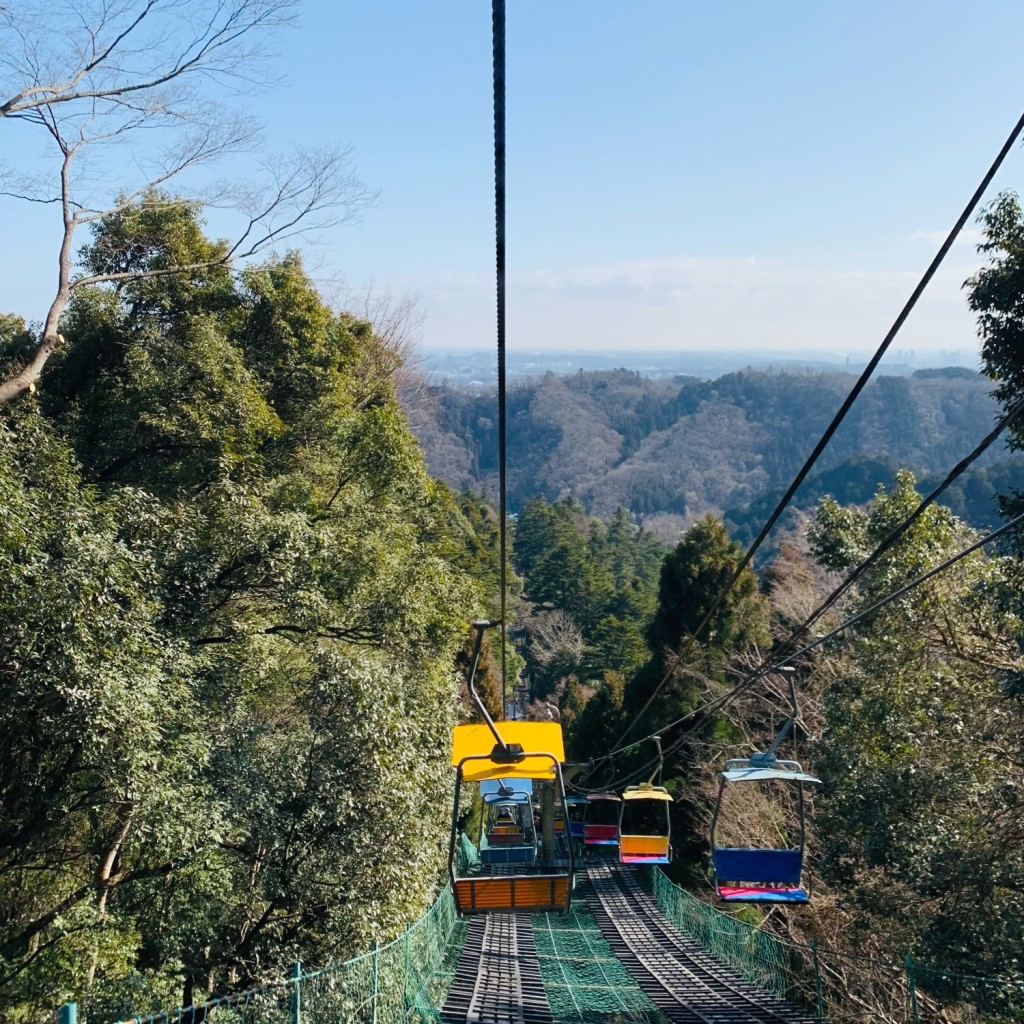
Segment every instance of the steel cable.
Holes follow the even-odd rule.
[[[722,604],[800,487],[870,378],[947,254],[1014,144],[1024,129],[1024,114],[1015,125],[992,163],[876,351],[811,453],[755,539],[735,569],[729,581],[667,669],[665,674],[642,708],[633,718],[616,742],[613,752],[619,750],[623,741],[642,718],[672,674],[676,666],[690,650]]]
[[[506,498],[506,368],[505,359],[506,333],[506,191],[505,168],[505,0],[492,0],[492,40],[495,228],[496,271],[498,440],[499,472],[499,555],[500,623],[502,704],[500,719],[505,717],[507,679],[506,654],[507,615]]]

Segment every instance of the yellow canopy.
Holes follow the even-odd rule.
[[[522,761],[515,763],[503,763],[489,760],[495,744],[494,736],[484,723],[455,726],[453,734],[452,765],[457,766],[466,756],[483,755],[488,759],[469,761],[464,767],[463,777],[467,781],[482,781],[490,779],[513,778],[555,779],[554,766],[550,758],[534,756],[530,754],[551,754],[559,763],[565,759],[561,725],[556,722],[503,721],[495,724],[505,744],[520,744],[526,755]]]
[[[673,802],[673,798],[664,787],[656,787],[648,783],[643,783],[638,786],[632,786],[625,789],[622,794],[622,799],[626,801],[635,800],[651,800]]]

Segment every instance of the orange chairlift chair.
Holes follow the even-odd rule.
[[[670,807],[674,799],[663,786],[653,784],[656,777],[660,784],[663,761],[660,736],[653,736],[658,752],[657,767],[647,782],[628,787],[623,791],[619,815],[619,860],[621,864],[650,865],[668,864],[671,859],[671,830]]]
[[[499,623],[481,621],[472,623],[477,633],[469,677],[469,692],[484,722],[454,727],[452,761],[455,772],[454,800],[449,851],[449,873],[457,911],[462,915],[517,912],[568,912],[573,888],[574,858],[570,843],[563,859],[553,850],[547,860],[542,854],[530,863],[502,863],[499,867],[483,864],[475,871],[462,863],[458,855],[460,795],[464,784],[500,779],[507,787],[512,781],[531,780],[550,783],[555,787],[556,805],[566,806],[561,767],[565,751],[559,722],[502,721],[498,729],[475,690],[474,683],[484,630]]]

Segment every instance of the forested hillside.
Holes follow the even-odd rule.
[[[445,988],[473,995],[464,1015],[479,1018],[478,985],[447,981],[467,934],[453,912],[574,910],[563,775],[576,795],[662,782],[656,825],[644,864],[619,851],[628,871],[666,871],[704,923],[731,934],[746,965],[768,948],[776,959],[750,984],[775,985],[785,969],[787,999],[827,1007],[833,1024],[1021,1024],[1024,955],[1024,210],[1008,192],[983,213],[985,267],[966,285],[986,376],[952,368],[872,380],[757,559],[745,550],[854,383],[843,373],[742,371],[714,379],[649,380],[623,369],[522,381],[507,393],[508,510],[495,511],[500,435],[494,394],[425,383],[407,366],[400,322],[330,306],[286,238],[345,219],[375,199],[351,171],[347,150],[314,145],[281,159],[262,152],[246,115],[220,104],[217,90],[271,77],[263,45],[290,20],[292,0],[97,3],[0,10],[0,115],[51,148],[5,176],[0,199],[54,212],[46,242],[56,273],[41,322],[0,309],[0,1023],[49,1024],[66,1000],[91,1024],[128,1019],[198,1024],[272,1019],[250,992],[271,990],[289,1020],[394,1022],[438,1018]],[[582,1002],[625,983],[624,923],[605,925],[606,957],[578,914],[534,918],[571,955],[547,957],[551,972],[580,968]],[[531,1018],[543,994],[527,949],[504,924],[463,951],[529,990]],[[568,754],[563,774],[512,742],[509,709],[518,717],[562,723]],[[263,180],[206,180],[206,201],[176,191],[200,165],[231,152],[262,168]],[[452,727],[487,711],[500,722],[479,754],[452,765]],[[733,800],[719,804],[721,770],[731,757],[774,768]],[[998,415],[1007,434],[933,503],[921,498],[990,433]],[[716,838],[734,855],[745,905],[706,906],[720,896]],[[767,749],[820,775],[808,814]],[[639,1018],[578,1003],[554,1013],[551,1020]],[[208,236],[202,218],[233,212],[242,219],[228,240]],[[467,671],[479,653],[479,701],[470,704]]]
[[[709,381],[686,378],[651,380],[625,370],[543,377],[512,385],[508,398],[509,502],[516,510],[538,492],[550,500],[568,496],[578,499],[587,512],[607,517],[621,506],[642,517],[648,527],[667,537],[708,512],[726,516],[740,539],[764,520],[764,506],[774,504],[851,388],[854,378],[843,373],[743,371]],[[898,468],[908,468],[923,477],[946,470],[966,454],[991,427],[995,413],[990,381],[966,369],[919,371],[908,377],[880,377],[869,385],[806,484],[798,505],[807,508],[827,492],[847,502],[866,502],[880,482],[891,483]],[[496,414],[494,394],[438,384],[409,398],[407,406],[432,472],[454,487],[496,489]],[[1024,475],[997,447],[960,486],[958,511],[978,526],[995,521],[994,490],[1024,484]]]

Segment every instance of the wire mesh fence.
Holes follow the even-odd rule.
[[[1014,979],[972,977],[945,969],[917,964],[909,954],[901,964],[824,949],[795,945],[791,947],[805,991],[815,986],[821,1013],[833,1024],[962,1024],[1007,1024],[1024,1021],[1024,985]]]
[[[454,967],[466,928],[458,919],[450,889],[445,889],[426,915],[391,942],[342,963],[307,972],[297,963],[289,977],[193,1006],[140,1014],[118,1024],[301,1024],[395,1024],[437,1020],[454,972]]]
[[[807,1006],[832,1024],[1024,1024],[1024,983],[1015,977],[975,977],[916,963],[910,956],[896,963],[786,941],[775,934],[720,911],[676,886],[661,872],[650,873],[654,899],[667,919],[754,985],[792,1003]],[[294,964],[291,976],[193,1006],[139,1014],[118,1024],[409,1024],[438,1021],[465,938],[466,924],[458,918],[450,890],[446,888],[428,912],[395,940],[342,963],[309,972]],[[585,905],[574,902],[571,913],[537,915],[534,934],[546,990],[556,1022],[624,1021],[633,1024],[663,1024],[663,1017],[615,957]],[[458,853],[467,871],[477,852],[468,840]],[[66,1004],[57,1018],[72,1023],[78,1012],[74,1004]]]
[[[739,973],[743,978],[780,998],[790,998],[792,985],[791,954],[783,942],[771,933],[751,926],[706,904],[676,886],[662,872],[654,872],[652,879],[654,896],[659,908],[670,922]]]
[[[1014,978],[978,978],[915,963],[911,955],[896,963],[839,952],[816,946],[788,942],[772,933],[715,909],[674,885],[663,873],[653,873],[652,884],[657,905],[669,920],[752,983],[794,1004],[807,1006],[832,1024],[1015,1024],[1024,1021],[1024,984]]]

